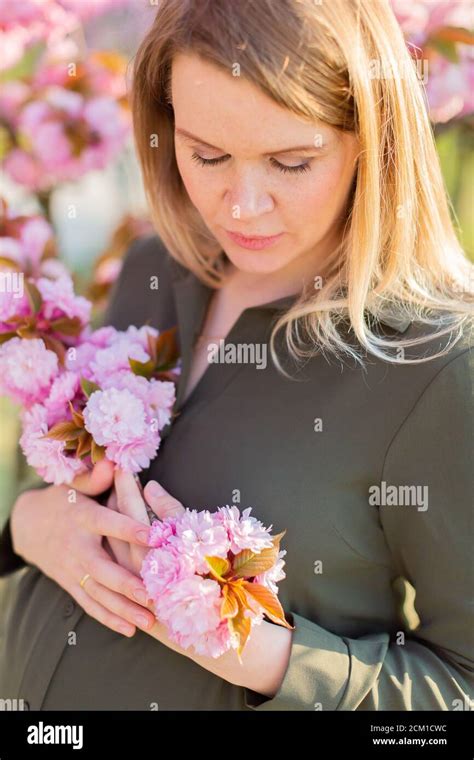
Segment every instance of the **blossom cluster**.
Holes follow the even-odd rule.
[[[169,638],[184,649],[193,647],[196,654],[217,658],[230,649],[236,649],[239,659],[254,625],[262,624],[265,615],[273,622],[292,629],[277,598],[277,582],[286,577],[283,567],[286,550],[279,551],[279,543],[284,532],[272,537],[270,533],[272,526],[265,528],[261,522],[250,515],[251,508],[244,509],[242,513],[235,505],[227,505],[214,512],[206,510],[186,509],[178,515],[169,516],[152,524],[149,542],[151,548],[141,566],[141,575],[158,620],[166,625]]]
[[[22,435],[19,442],[28,462],[46,482],[57,484],[66,483],[104,456],[126,471],[135,473],[147,467],[156,454],[160,443],[160,433],[171,420],[175,396],[175,382],[180,370],[174,329],[161,332],[150,326],[131,327],[121,332],[110,326],[92,330],[89,322],[92,303],[75,293],[72,279],[62,264],[51,256],[51,228],[42,217],[13,217],[4,206],[0,241],[0,393],[9,397],[21,406]]]

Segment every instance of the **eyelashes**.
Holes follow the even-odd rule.
[[[309,163],[305,163],[295,166],[287,166],[282,164],[272,157],[270,157],[270,163],[283,173],[296,173],[305,172],[311,169],[310,164]],[[223,163],[228,160],[229,156],[224,156],[211,159],[205,159],[195,152],[190,157],[201,166],[214,166]]]

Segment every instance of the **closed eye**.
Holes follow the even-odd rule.
[[[287,166],[282,164],[272,157],[270,157],[269,162],[276,168],[283,173],[290,172],[294,173],[307,171],[311,169],[309,162],[294,166]],[[205,159],[195,152],[193,152],[191,158],[202,166],[214,166],[225,162],[231,157],[228,154],[217,158],[209,159]]]

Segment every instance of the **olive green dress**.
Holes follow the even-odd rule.
[[[320,354],[308,361],[294,379],[282,377],[268,355],[265,369],[254,363],[211,363],[184,404],[183,399],[193,342],[201,327],[212,290],[170,257],[159,238],[152,236],[133,243],[116,286],[106,321],[121,329],[147,322],[162,330],[177,324],[183,365],[175,408],[179,415],[165,431],[157,457],[142,479],[154,478],[187,507],[215,509],[226,504],[252,508],[252,514],[284,536],[286,578],[279,583],[279,597],[288,618],[295,626],[289,663],[281,686],[273,699],[227,682],[139,630],[131,640],[92,620],[58,584],[14,554],[7,522],[1,538],[0,597],[0,699],[23,699],[29,709],[126,710],[464,710],[474,696],[472,461],[472,345],[465,336],[444,357],[415,365],[393,365],[371,357],[364,368]],[[228,334],[226,344],[267,344],[273,319],[294,300],[292,295],[244,310]],[[417,335],[423,327],[388,315],[378,327],[385,336]],[[399,589],[414,587],[418,627],[409,626]],[[150,278],[157,276],[158,290],[150,288]]]

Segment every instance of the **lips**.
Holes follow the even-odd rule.
[[[226,233],[233,242],[245,248],[253,250],[259,250],[272,245],[281,238],[284,233],[279,233],[275,235],[267,236],[255,235],[247,236],[227,230]]]
[[[277,236],[282,233],[277,233],[273,235],[252,235],[254,234],[249,235],[237,232],[227,230],[230,234],[238,236],[248,240],[258,240],[269,239]]]

